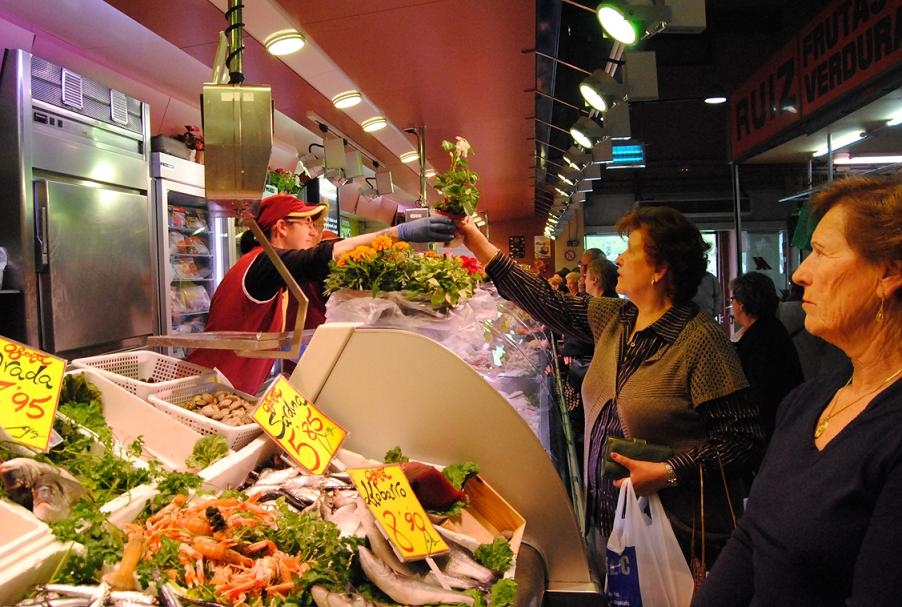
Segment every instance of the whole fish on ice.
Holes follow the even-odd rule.
[[[80,482],[66,470],[25,457],[12,459],[0,464],[0,479],[6,492],[19,504],[31,509],[37,518],[46,522],[54,522],[66,518],[71,511],[71,507],[84,495],[85,491]]]
[[[364,546],[359,546],[358,550],[361,566],[368,579],[394,600],[403,605],[456,604],[464,604],[470,606],[474,605],[474,598],[469,595],[451,590],[445,590],[422,581],[399,574],[375,556]]]

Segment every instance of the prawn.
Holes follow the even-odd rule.
[[[237,565],[244,567],[252,567],[254,564],[254,560],[232,549],[234,542],[229,540],[217,541],[211,538],[200,536],[195,538],[192,543],[192,547],[206,559],[214,561]]]
[[[109,584],[114,590],[137,590],[139,586],[134,572],[144,553],[144,530],[136,525],[127,525],[128,539],[124,549],[122,558],[116,570],[104,576],[103,581]]]

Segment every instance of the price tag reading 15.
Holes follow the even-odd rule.
[[[399,557],[403,560],[421,559],[448,551],[448,546],[435,529],[415,495],[400,465],[387,465],[374,468],[351,469],[347,471],[362,497]]]
[[[283,377],[279,377],[261,398],[251,417],[301,466],[314,474],[322,474],[325,470],[346,436],[347,432],[319,410],[309,401],[297,392],[291,384]]]
[[[0,425],[14,439],[21,443],[43,451],[47,451],[67,361],[0,336]]]

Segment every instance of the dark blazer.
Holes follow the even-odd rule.
[[[791,338],[782,323],[774,317],[760,318],[748,328],[736,344],[737,351],[744,371],[760,409],[761,421],[768,440],[773,433],[777,406],[789,392],[804,380],[799,358]]]

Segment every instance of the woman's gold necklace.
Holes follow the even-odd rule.
[[[837,401],[835,394],[830,410],[816,426],[814,434],[815,439],[820,438],[826,431],[831,419],[844,411],[864,398],[874,393],[902,372],[902,367],[890,375],[874,388],[851,401],[838,410],[834,411]],[[851,385],[852,378],[850,378],[844,387]]]

